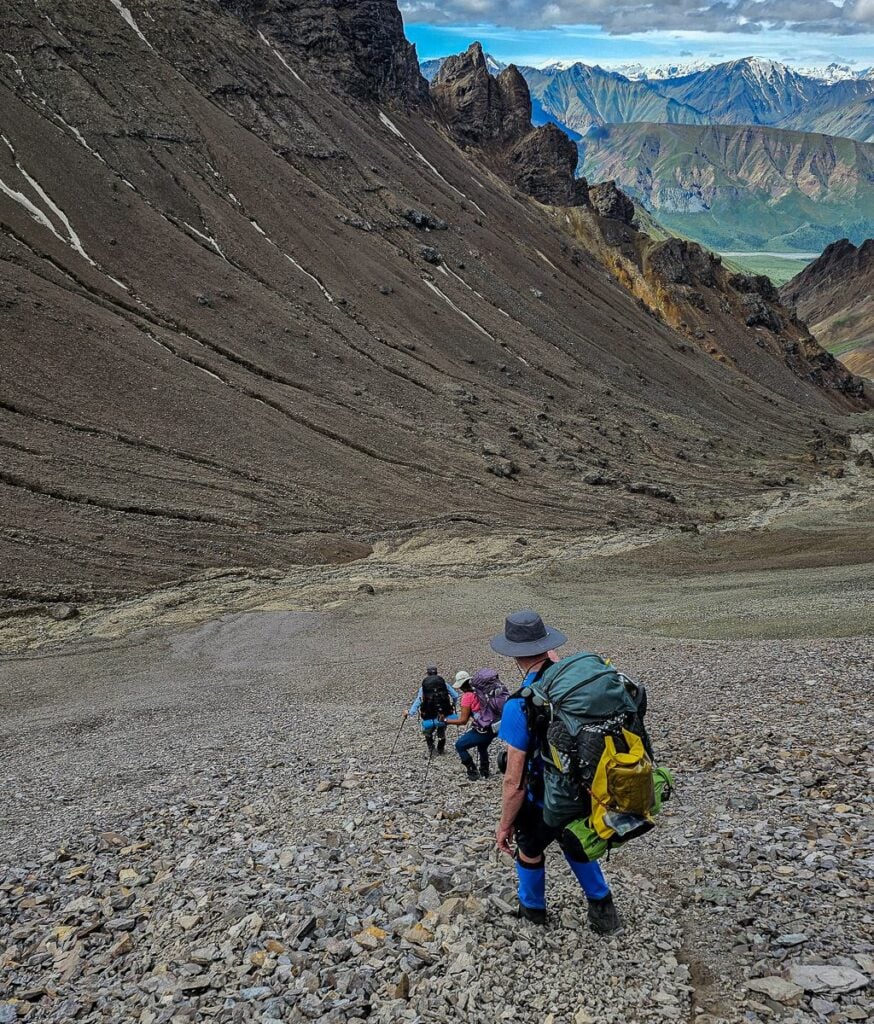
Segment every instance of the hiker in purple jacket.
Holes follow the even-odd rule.
[[[461,699],[458,713],[443,720],[448,724],[466,725],[471,722],[471,728],[458,737],[454,746],[471,781],[488,778],[490,774],[488,747],[495,737],[495,727],[499,720],[509,694],[495,670],[485,668],[460,683]],[[470,752],[473,748],[478,751],[479,769],[475,764]]]

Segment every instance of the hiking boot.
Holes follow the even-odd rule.
[[[481,766],[479,770],[480,777],[484,779],[488,779],[491,773],[489,767],[483,767]]]
[[[445,738],[438,740],[436,750],[437,755],[445,755],[445,746],[446,742]]]
[[[481,775],[475,765],[471,763],[472,764],[467,765],[466,768],[468,779],[472,781],[477,781]]]
[[[527,920],[538,925],[543,926],[547,925],[547,913],[545,908],[534,908],[528,907],[521,903],[518,904],[517,915],[520,919]]]
[[[600,900],[589,900],[588,907],[588,917],[589,925],[596,934],[604,936],[618,933],[623,930],[623,925],[614,904],[612,894]]]

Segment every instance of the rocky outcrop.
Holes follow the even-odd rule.
[[[617,220],[630,226],[635,216],[635,206],[632,200],[622,191],[617,186],[615,180],[598,183],[589,187],[588,192],[589,200],[593,208],[600,216],[610,219]]]
[[[647,251],[645,259],[645,270],[656,275],[666,283],[680,285],[712,287],[715,280],[715,269],[721,262],[718,256],[694,242],[678,238],[670,238],[657,244]]]
[[[359,97],[415,103],[428,99],[428,85],[420,72],[415,47],[406,40],[401,16],[395,0],[281,0],[218,0],[222,5],[247,21],[284,49],[297,53],[307,62],[318,63],[332,74],[345,90]]]
[[[821,256],[780,289],[783,301],[796,309],[798,314],[810,327],[813,334],[825,345],[839,351],[841,361],[854,372],[874,379],[874,238],[868,239],[858,247],[845,238],[829,245]]]
[[[468,50],[445,60],[431,87],[431,96],[453,138],[464,148],[478,150],[486,163],[503,178],[542,203],[567,206],[586,205],[588,200],[585,182],[574,178],[578,157],[576,145],[553,123],[535,129],[531,122],[532,106],[527,84],[517,68],[512,64],[495,76],[491,75],[480,44],[475,42]]]

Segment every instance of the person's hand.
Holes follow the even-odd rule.
[[[512,846],[515,830],[513,824],[507,825],[499,824],[496,833],[496,846],[499,851],[507,854],[512,857],[515,852]]]

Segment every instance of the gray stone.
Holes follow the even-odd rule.
[[[747,986],[751,991],[763,994],[777,1002],[788,1005],[797,1005],[800,1001],[804,991],[802,987],[777,975],[748,980]]]
[[[818,993],[828,991],[847,993],[866,987],[870,981],[867,976],[852,968],[829,965],[792,965],[789,969],[789,976],[791,981],[806,991]]]

